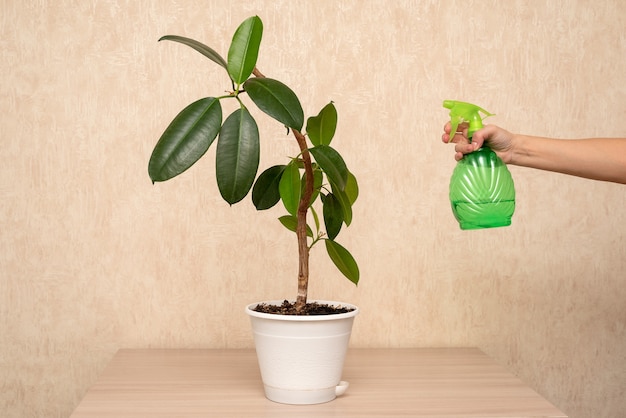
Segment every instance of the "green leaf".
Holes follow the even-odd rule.
[[[330,101],[320,112],[317,116],[308,118],[307,123],[307,133],[311,141],[315,145],[329,145],[335,134],[337,123],[337,112],[334,104]]]
[[[323,216],[327,235],[330,240],[334,240],[340,232],[344,220],[343,215],[343,209],[338,199],[331,193],[330,193],[323,197]]]
[[[263,25],[261,19],[256,15],[245,20],[237,29],[233,37],[228,53],[228,58],[227,69],[229,74],[233,81],[239,85],[245,81],[252,73],[256,65],[263,31]]]
[[[343,220],[346,226],[350,226],[352,220],[353,214],[352,206],[358,198],[358,185],[355,176],[351,173],[349,173],[345,189],[341,190],[338,186],[331,181],[330,182],[333,193],[337,199],[343,211]]]
[[[278,218],[282,225],[286,227],[288,229],[293,232],[296,232],[297,228],[297,217],[295,216],[290,215],[286,215],[279,218]],[[306,226],[307,232],[307,236],[312,237],[313,237],[313,233],[310,227],[308,225]]]
[[[354,205],[358,197],[359,193],[358,183],[355,176],[349,171],[345,191],[346,195],[351,205]]]
[[[292,160],[285,169],[280,179],[279,188],[280,196],[286,209],[291,215],[296,216],[299,204],[301,188],[300,186],[301,182],[299,169],[296,161]]]
[[[283,172],[286,166],[284,165],[276,165],[265,170],[257,179],[252,190],[252,200],[257,210],[263,210],[271,208],[280,200],[279,183]]]
[[[319,234],[320,227],[320,223],[318,215],[314,207],[310,207],[310,210],[314,220],[316,228],[316,230]]]
[[[328,254],[333,262],[343,275],[356,285],[359,280],[359,271],[357,263],[349,252],[339,244],[334,241],[326,239],[325,241]]]
[[[221,66],[225,69],[227,69],[227,64],[225,60],[216,51],[209,47],[195,40],[188,38],[180,36],[174,35],[167,35],[160,38],[159,41],[168,40],[184,44],[192,48]]]
[[[331,181],[331,187],[333,195],[336,197],[342,209],[343,213],[343,220],[347,227],[351,224],[353,214],[352,207],[350,200],[345,191],[341,189]]]
[[[280,81],[268,78],[250,78],[244,84],[244,88],[251,99],[259,109],[276,120],[293,129],[300,131],[304,123],[304,113],[299,100],[295,93],[287,86]]]
[[[258,169],[260,149],[258,128],[256,122],[245,108],[240,108],[231,114],[226,120],[222,126],[218,141],[216,155],[216,174],[218,186],[222,196],[228,203],[233,204],[243,199],[247,194],[252,186]]]
[[[217,99],[209,97],[197,101],[189,105],[179,113],[166,129],[156,145],[150,159],[148,169],[149,175],[153,182],[164,181],[176,176],[189,168],[205,154],[220,130],[222,119],[222,112],[220,103]]]
[[[347,182],[349,172],[343,159],[339,153],[328,145],[319,145],[309,149],[309,150],[314,157],[317,163],[326,174],[328,178],[342,190],[344,190]]]

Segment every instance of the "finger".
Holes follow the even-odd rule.
[[[468,139],[468,130],[466,127],[465,129],[458,131],[454,133],[453,142],[460,142],[462,141],[469,142]]]
[[[456,132],[463,133],[467,136],[468,127],[468,123],[466,122],[461,122],[457,127]],[[451,126],[452,126],[450,121],[448,121],[444,126],[444,133],[449,134],[451,134]]]
[[[490,137],[494,135],[497,129],[494,125],[486,125],[481,129],[474,133],[472,142],[475,142],[477,146],[477,149],[483,146],[485,142],[489,140]]]
[[[447,122],[444,126],[444,134],[442,134],[442,142],[447,143],[468,143],[468,123],[462,123],[457,127],[457,131],[453,133],[451,131],[451,123]]]
[[[473,146],[473,150],[476,150],[482,147],[484,142],[484,138],[483,136],[474,134],[471,144]]]
[[[447,133],[443,133],[445,134],[442,134],[442,141],[445,143],[452,143],[467,142],[467,140],[462,133],[456,133],[456,134],[451,136],[451,135]]]
[[[455,151],[458,153],[462,154],[466,154],[470,153],[474,151],[478,148],[476,143],[472,142],[473,143],[457,143],[455,147]]]

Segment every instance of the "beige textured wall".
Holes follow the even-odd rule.
[[[480,346],[572,417],[617,417],[626,410],[626,246],[626,187],[512,167],[519,198],[513,227],[461,233],[450,213],[446,188],[454,163],[451,149],[438,141],[446,115],[442,99],[454,98],[475,102],[498,114],[492,121],[515,131],[564,137],[625,135],[626,97],[626,3],[621,0],[538,1],[368,0],[148,1],[0,0],[0,322],[0,414],[4,417],[64,417],[70,413],[119,347],[250,347],[252,343],[242,306],[255,300],[295,296],[295,241],[275,220],[280,210],[257,214],[248,201],[232,208],[217,198],[210,157],[173,182],[151,186],[146,165],[153,146],[168,122],[186,103],[229,87],[220,69],[193,51],[177,44],[155,42],[164,33],[198,38],[226,54],[231,33],[243,18],[258,13],[266,23],[259,67],[266,75],[285,80],[302,98],[308,116],[333,99],[341,115],[337,143],[362,186],[353,226],[341,238],[359,261],[363,277],[358,289],[339,276],[319,248],[313,256],[311,297],[351,301],[362,308],[353,333],[353,346]],[[295,153],[294,143],[276,123],[261,123],[266,164]]]

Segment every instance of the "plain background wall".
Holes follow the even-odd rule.
[[[225,55],[233,32],[244,18],[258,13],[266,28],[258,66],[265,75],[286,81],[301,98],[308,117],[333,99],[340,113],[336,143],[359,180],[361,191],[352,226],[340,236],[359,262],[362,276],[358,289],[338,274],[320,247],[313,250],[311,297],[349,301],[361,307],[351,342],[353,347],[478,346],[572,417],[619,417],[626,409],[626,248],[626,187],[511,166],[517,189],[517,208],[512,227],[470,232],[460,231],[449,210],[448,183],[454,164],[452,148],[439,142],[447,111],[440,106],[444,98],[476,102],[498,115],[490,120],[514,131],[558,137],[625,136],[626,105],[626,3],[621,0],[538,1],[368,0],[57,1],[1,0],[0,5],[0,339],[0,414],[4,417],[67,417],[119,347],[252,347],[244,305],[258,300],[296,297],[296,239],[275,220],[284,213],[278,208],[257,214],[249,200],[229,208],[218,196],[214,178],[214,151],[180,178],[153,186],[147,176],[147,162],[158,137],[177,112],[197,98],[221,94],[229,85],[222,69],[185,46],[156,40],[167,33],[200,39]],[[263,136],[262,166],[283,162],[297,152],[292,138],[253,108]]]

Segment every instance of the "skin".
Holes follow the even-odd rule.
[[[443,143],[455,143],[455,160],[460,160],[467,154],[479,149],[483,144],[487,145],[507,164],[527,167],[561,173],[591,179],[626,184],[626,138],[610,138],[560,139],[532,136],[512,133],[495,125],[487,125],[482,129],[475,132],[471,144],[467,138],[467,124],[461,124],[453,136],[450,132],[451,126],[449,122],[444,127],[442,138]]]

